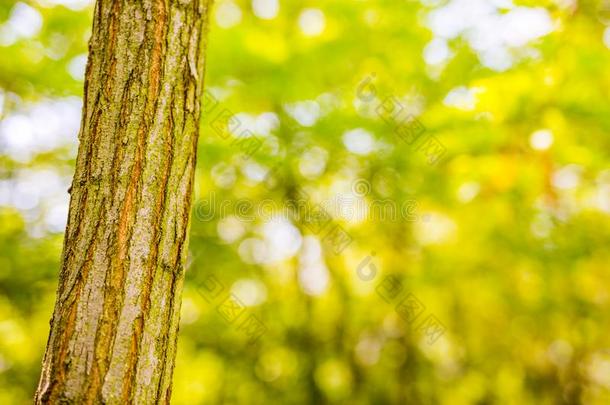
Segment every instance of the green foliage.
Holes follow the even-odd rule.
[[[184,293],[180,339],[173,393],[174,404],[343,403],[542,404],[570,403],[603,404],[610,402],[610,287],[608,277],[610,258],[610,99],[610,31],[602,3],[588,1],[494,1],[279,1],[279,13],[271,19],[258,18],[252,5],[272,2],[217,0],[210,33],[206,79],[209,95],[202,123],[190,246],[191,257]],[[26,2],[41,16],[40,29],[13,40],[9,22],[18,3],[11,1],[0,3],[0,235],[0,403],[29,403],[35,388],[53,304],[62,241],[61,216],[75,154],[74,98],[82,95],[78,58],[86,52],[93,5],[77,10],[79,1],[32,0]],[[34,128],[46,125],[35,106],[55,100],[65,103],[48,107],[59,119],[59,133],[71,141],[32,146],[31,153],[20,154],[19,143],[29,133],[15,116],[26,117]],[[231,290],[242,304],[251,304],[237,321],[227,321],[222,305]],[[324,237],[337,224],[349,234],[352,242],[337,255]],[[440,162],[431,165],[419,142],[432,136],[447,149]],[[432,343],[418,326],[430,314],[444,325],[445,333]],[[281,212],[305,192],[306,209],[270,222],[267,208]],[[412,323],[398,304],[410,292],[425,309]],[[380,105],[394,96],[405,109],[405,115],[387,122]],[[332,224],[317,233],[308,214],[321,203]],[[397,126],[411,132],[418,121],[426,130],[413,146],[397,136]],[[401,295],[388,303],[380,292],[385,280],[401,281]],[[256,341],[240,325],[251,314],[262,324],[263,333]],[[247,157],[241,133],[248,128],[262,145]],[[383,202],[409,207],[409,215],[381,216]],[[225,109],[240,121],[226,128],[215,118]],[[371,281],[358,275],[370,266],[377,270]],[[441,13],[441,25],[432,24],[434,13]],[[520,11],[537,12],[510,19]],[[411,113],[417,121],[403,120]]]

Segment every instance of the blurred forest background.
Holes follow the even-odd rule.
[[[205,113],[202,122],[187,276],[173,392],[174,404],[610,404],[610,2],[582,0],[375,0],[217,0],[212,14],[207,60]],[[53,307],[77,141],[88,36],[91,30],[93,0],[0,0],[0,404],[30,404],[36,385]],[[304,199],[312,216],[284,209],[296,195]],[[227,296],[239,303],[237,311],[222,310]],[[436,142],[435,156],[421,142]]]

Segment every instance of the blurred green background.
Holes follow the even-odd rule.
[[[206,73],[207,99],[200,140],[188,270],[173,392],[173,404],[609,404],[610,392],[610,1],[412,0],[217,0],[212,14]],[[92,0],[0,0],[0,404],[30,403],[36,385],[54,301],[80,115],[84,68],[93,7]],[[433,163],[423,148],[399,138],[396,128],[413,130],[414,121],[426,129],[421,138],[440,142],[444,155]],[[295,195],[304,195],[317,216],[287,214],[283,209]],[[218,308],[227,295],[239,300],[243,315],[231,324]],[[350,242],[339,249],[327,237],[334,228],[345,232]],[[241,135],[246,128],[258,143],[245,155]],[[240,326],[243,319],[257,319],[257,340],[252,344],[252,331]],[[415,303],[421,313],[414,321],[399,303]],[[233,117],[226,133],[214,118],[222,112]],[[426,318],[443,324],[434,336],[428,333]],[[381,293],[400,282],[400,294],[391,299]],[[382,214],[392,206],[408,208],[408,215]],[[403,115],[387,117],[389,103]]]

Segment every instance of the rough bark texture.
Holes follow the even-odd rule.
[[[200,113],[200,96],[204,72],[205,34],[210,0],[97,0],[85,82],[83,113],[76,170],[71,190],[71,201],[56,303],[35,403],[65,403],[148,404],[169,402],[179,320],[181,291],[183,283]]]

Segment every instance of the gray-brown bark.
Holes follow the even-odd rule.
[[[83,113],[75,175],[71,189],[71,200],[56,302],[40,380],[35,403],[168,403],[170,397],[187,243],[204,68],[205,34],[210,0],[97,0],[85,80]]]

